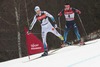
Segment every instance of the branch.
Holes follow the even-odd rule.
[[[9,22],[0,16],[0,19],[7,23],[7,24],[11,25],[15,25],[17,24],[13,24]]]

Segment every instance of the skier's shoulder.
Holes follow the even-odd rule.
[[[71,11],[72,10],[75,12],[77,9],[73,7],[71,7]]]
[[[41,13],[43,14],[50,15],[50,13],[46,11],[42,11]]]
[[[49,12],[45,11],[41,11],[41,13],[43,13],[47,14]]]
[[[76,10],[77,9],[73,7],[69,8],[72,10]]]
[[[73,7],[70,9],[75,10],[79,10],[77,8],[73,8]]]

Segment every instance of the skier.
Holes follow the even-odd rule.
[[[66,44],[71,45],[71,43],[67,41],[67,37],[68,33],[70,30],[70,28],[73,28],[74,30],[74,32],[76,35],[79,43],[82,45],[85,43],[81,41],[81,37],[79,33],[78,28],[75,22],[75,13],[81,14],[81,11],[77,9],[71,7],[70,4],[66,3],[64,6],[66,7],[58,14],[58,17],[60,17],[64,14],[66,21],[65,29],[64,34],[64,43],[68,43]]]
[[[61,39],[62,43],[63,46],[63,40],[64,40],[63,36],[58,33],[56,29],[57,27],[56,21],[55,20],[53,16],[46,11],[41,11],[40,7],[38,6],[37,5],[34,9],[36,13],[36,15],[35,15],[33,20],[29,28],[29,33],[31,31],[33,27],[37,20],[38,21],[39,21],[41,25],[42,29],[42,33],[41,31],[42,37],[44,48],[44,54],[43,52],[42,56],[47,56],[48,54],[47,44],[46,39],[47,33],[50,32],[54,34]],[[53,22],[53,27],[51,24],[48,18],[52,18],[51,19]]]

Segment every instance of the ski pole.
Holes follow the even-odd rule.
[[[60,17],[58,17],[59,28],[60,27],[61,29]],[[60,32],[61,34],[61,30],[60,28]]]
[[[79,19],[81,24],[86,36],[87,36],[87,33],[84,26],[80,16],[78,13],[77,15]]]
[[[59,27],[56,27],[59,29],[63,31],[65,30]]]

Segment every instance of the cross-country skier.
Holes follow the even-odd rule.
[[[44,48],[44,54],[43,52],[42,56],[47,56],[48,54],[47,44],[46,39],[47,33],[50,32],[54,34],[61,39],[62,42],[63,42],[64,38],[63,39],[62,35],[59,34],[55,28],[57,28],[57,25],[55,20],[53,16],[46,11],[41,11],[40,7],[38,6],[37,5],[34,9],[36,13],[36,15],[35,15],[33,20],[29,28],[29,31],[31,31],[34,25],[37,21],[40,22],[42,29],[42,34],[41,32],[42,36],[42,37]],[[52,18],[51,19],[53,22],[53,27],[51,24],[48,18]],[[63,43],[62,43],[62,44],[63,44]]]
[[[66,22],[64,34],[64,43],[68,43],[66,44],[71,45],[71,43],[67,41],[67,37],[68,33],[70,30],[70,28],[73,28],[74,30],[75,35],[76,34],[78,41],[78,42],[82,44],[84,44],[84,42],[82,43],[81,41],[81,37],[79,33],[78,28],[75,22],[75,15],[76,13],[81,14],[81,11],[77,9],[71,7],[70,4],[67,3],[63,6],[65,7],[58,15],[60,18],[63,14],[65,16]]]

